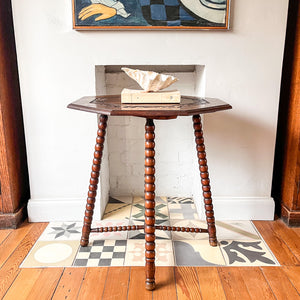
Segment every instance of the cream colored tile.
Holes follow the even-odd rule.
[[[87,262],[87,267],[97,267],[99,262],[99,259],[89,259]]]
[[[101,233],[93,232],[90,235],[90,239],[91,241],[96,240],[123,240],[127,238],[127,231],[115,231],[117,232],[111,231],[113,232],[105,232]],[[111,220],[107,219],[107,220],[96,221],[92,223],[92,228],[105,227],[123,226],[127,226],[129,224],[129,220]]]
[[[107,204],[103,218],[103,220],[116,220],[129,219],[131,212],[131,204]]]
[[[144,203],[144,197],[140,196],[137,196],[133,197],[133,203]]]
[[[184,232],[180,232],[172,231],[172,240],[207,240],[208,242],[208,233],[200,233]],[[195,219],[193,220],[176,220],[170,219],[171,226],[180,227],[198,228],[207,229],[207,225],[205,221]]]
[[[127,250],[125,258],[125,266],[143,266],[145,263],[145,240],[128,240],[127,245]],[[168,240],[156,240],[155,253],[156,251],[155,261],[156,266],[174,266],[174,258],[172,241]]]
[[[221,240],[220,243],[222,252],[225,258],[226,265],[233,266],[272,266],[279,265],[276,259],[268,248],[262,240]]]
[[[260,239],[260,238],[258,234],[251,221],[241,221],[237,220],[239,221],[216,221],[216,223],[217,235],[219,239],[230,240],[252,240],[250,239],[256,240]]]
[[[119,258],[121,259],[113,259],[111,263],[111,266],[123,266],[124,264],[124,258]]]
[[[88,259],[90,254],[89,252],[80,252],[78,253],[76,258],[79,259]]]
[[[225,263],[221,250],[219,246],[213,247],[209,245],[208,241],[202,240],[183,240],[179,241],[173,241],[174,245],[175,259],[176,265],[181,266],[200,266],[221,265],[225,265]]]
[[[109,259],[113,257],[113,252],[102,252],[101,255],[101,259],[105,259],[108,258]]]
[[[79,245],[79,241],[37,241],[28,255],[22,264],[22,268],[31,267],[39,267],[60,266],[71,266],[74,259],[76,255]]]

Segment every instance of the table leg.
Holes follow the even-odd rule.
[[[216,230],[215,225],[215,221],[212,200],[211,196],[210,183],[208,169],[205,148],[202,128],[201,119],[200,115],[194,115],[193,118],[196,147],[197,151],[199,168],[203,193],[205,208],[206,217],[208,228],[209,238],[209,242],[211,246],[217,246]]]
[[[85,213],[84,220],[84,224],[82,230],[82,234],[80,244],[84,247],[88,245],[89,241],[89,236],[91,229],[91,225],[93,216],[95,199],[96,197],[99,178],[103,151],[106,131],[108,117],[105,115],[100,115],[97,133],[96,143],[95,148],[92,168],[89,188],[87,200]]]
[[[147,119],[145,127],[145,178],[144,176],[145,184],[145,249],[145,257],[146,263],[145,267],[146,271],[146,290],[153,290],[155,287],[155,183],[155,149],[154,151],[155,143],[155,135],[154,131],[155,127],[152,119]]]

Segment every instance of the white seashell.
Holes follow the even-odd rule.
[[[117,12],[117,15],[119,15],[125,18],[129,17],[130,15],[130,13],[126,13],[124,5],[119,1],[113,0],[91,0],[92,3],[97,4],[101,4],[110,7],[115,8]]]
[[[176,77],[170,75],[162,74],[157,73],[152,71],[144,71],[136,69],[132,69],[123,67],[122,69],[127,75],[133,79],[147,92],[153,91],[155,92],[163,89],[166,88],[178,80]]]

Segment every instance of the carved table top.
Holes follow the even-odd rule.
[[[157,119],[166,119],[175,118],[178,116],[186,116],[214,112],[233,108],[229,104],[218,99],[212,98],[203,98],[188,96],[181,96],[181,104],[128,104],[121,103],[121,95],[101,95],[103,96],[84,97],[68,105],[68,108],[107,115],[118,116],[133,116]]]

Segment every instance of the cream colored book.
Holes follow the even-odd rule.
[[[177,90],[170,91],[150,92],[146,92],[143,90],[139,90],[123,89],[121,93],[121,103],[180,103],[180,92]]]

